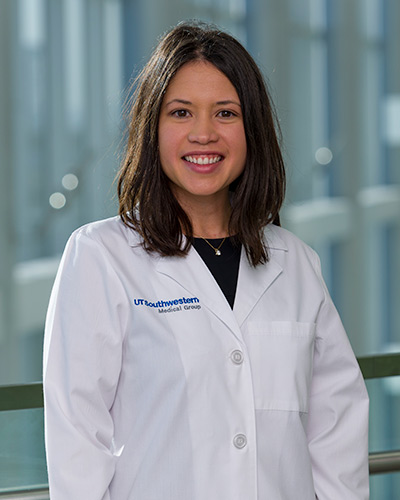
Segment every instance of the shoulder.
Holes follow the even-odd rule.
[[[115,216],[106,219],[100,220],[86,224],[80,227],[73,232],[70,238],[72,240],[87,240],[106,248],[114,248],[120,246],[138,246],[141,242],[141,238],[135,231],[124,224],[119,216]]]
[[[279,226],[269,224],[264,231],[265,240],[269,249],[274,250],[282,250],[290,253],[307,255],[313,260],[318,259],[316,252],[307,244],[291,232]]]
[[[146,259],[146,254],[142,248],[140,239],[136,232],[125,225],[119,216],[89,223],[80,227],[73,232],[66,245],[60,262],[59,273],[75,276],[76,272],[81,273],[85,276],[95,275],[99,272],[122,276],[126,271],[126,265],[135,266],[139,261],[142,266]]]
[[[297,275],[301,273],[305,276],[312,276],[317,278],[318,282],[323,282],[320,259],[316,251],[293,233],[281,227],[270,224],[265,229],[265,239],[270,255],[270,259],[276,262],[288,271],[291,270]]]
[[[137,255],[143,256],[143,250],[141,244],[141,238],[135,231],[124,224],[119,216],[84,224],[73,232],[69,238],[64,250],[62,259],[64,263],[87,262],[103,262],[107,261],[109,265],[117,261],[122,261]]]

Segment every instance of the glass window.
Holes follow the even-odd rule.
[[[160,0],[62,0],[54,3],[43,0],[3,0],[0,21],[0,64],[3,70],[0,82],[0,228],[2,237],[0,245],[0,384],[26,382],[40,379],[43,327],[47,303],[62,249],[70,233],[83,223],[116,214],[113,180],[118,168],[122,124],[121,107],[130,78],[138,73],[159,34],[183,18],[197,18],[212,21],[233,33],[248,47],[268,79],[279,117],[288,172],[288,191],[282,223],[319,251],[324,274],[357,355],[400,350],[400,156],[400,30],[400,4],[371,0],[359,2],[338,2],[334,0],[174,0],[165,3]],[[400,448],[398,380],[368,382],[371,399],[371,450]],[[373,498],[392,500],[400,487],[398,474],[372,479]],[[38,465],[42,459],[42,436],[34,432],[36,445],[26,449],[26,456]],[[38,483],[45,480],[42,464],[21,479]],[[40,412],[27,412],[19,416],[23,421],[30,414],[39,427]],[[1,415],[5,429],[9,429],[12,419],[8,413]],[[15,449],[10,441],[10,453],[23,455],[25,449]]]
[[[10,411],[0,412],[0,441],[2,444],[0,456],[0,495],[4,492],[17,491],[21,489],[39,489],[47,487],[47,470],[45,460],[43,425],[43,409],[36,409],[32,410]]]

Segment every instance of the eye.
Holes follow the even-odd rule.
[[[173,116],[179,118],[185,118],[189,116],[189,112],[187,110],[183,109],[177,109],[179,110],[175,110],[170,114]]]
[[[231,118],[237,116],[237,114],[232,111],[228,110],[221,110],[218,114],[219,117],[224,118]]]

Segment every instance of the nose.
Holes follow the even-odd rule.
[[[192,121],[192,126],[189,132],[188,137],[188,141],[201,144],[207,144],[211,142],[216,142],[218,139],[218,134],[213,123],[212,119],[208,117],[199,117]]]

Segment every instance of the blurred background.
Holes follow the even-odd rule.
[[[114,179],[118,168],[124,124],[120,114],[128,85],[146,61],[159,35],[180,20],[195,18],[214,22],[240,39],[257,61],[268,81],[280,120],[289,183],[282,224],[313,246],[320,253],[324,275],[357,356],[400,350],[400,1],[396,0],[0,0],[0,385],[41,381],[43,327],[48,299],[61,253],[71,232],[84,223],[117,214]],[[43,409],[0,413],[0,491],[35,484],[47,484],[43,444]],[[391,378],[367,383],[371,399],[370,451],[400,449],[400,381]],[[372,500],[400,500],[400,474],[390,474],[371,478]]]

